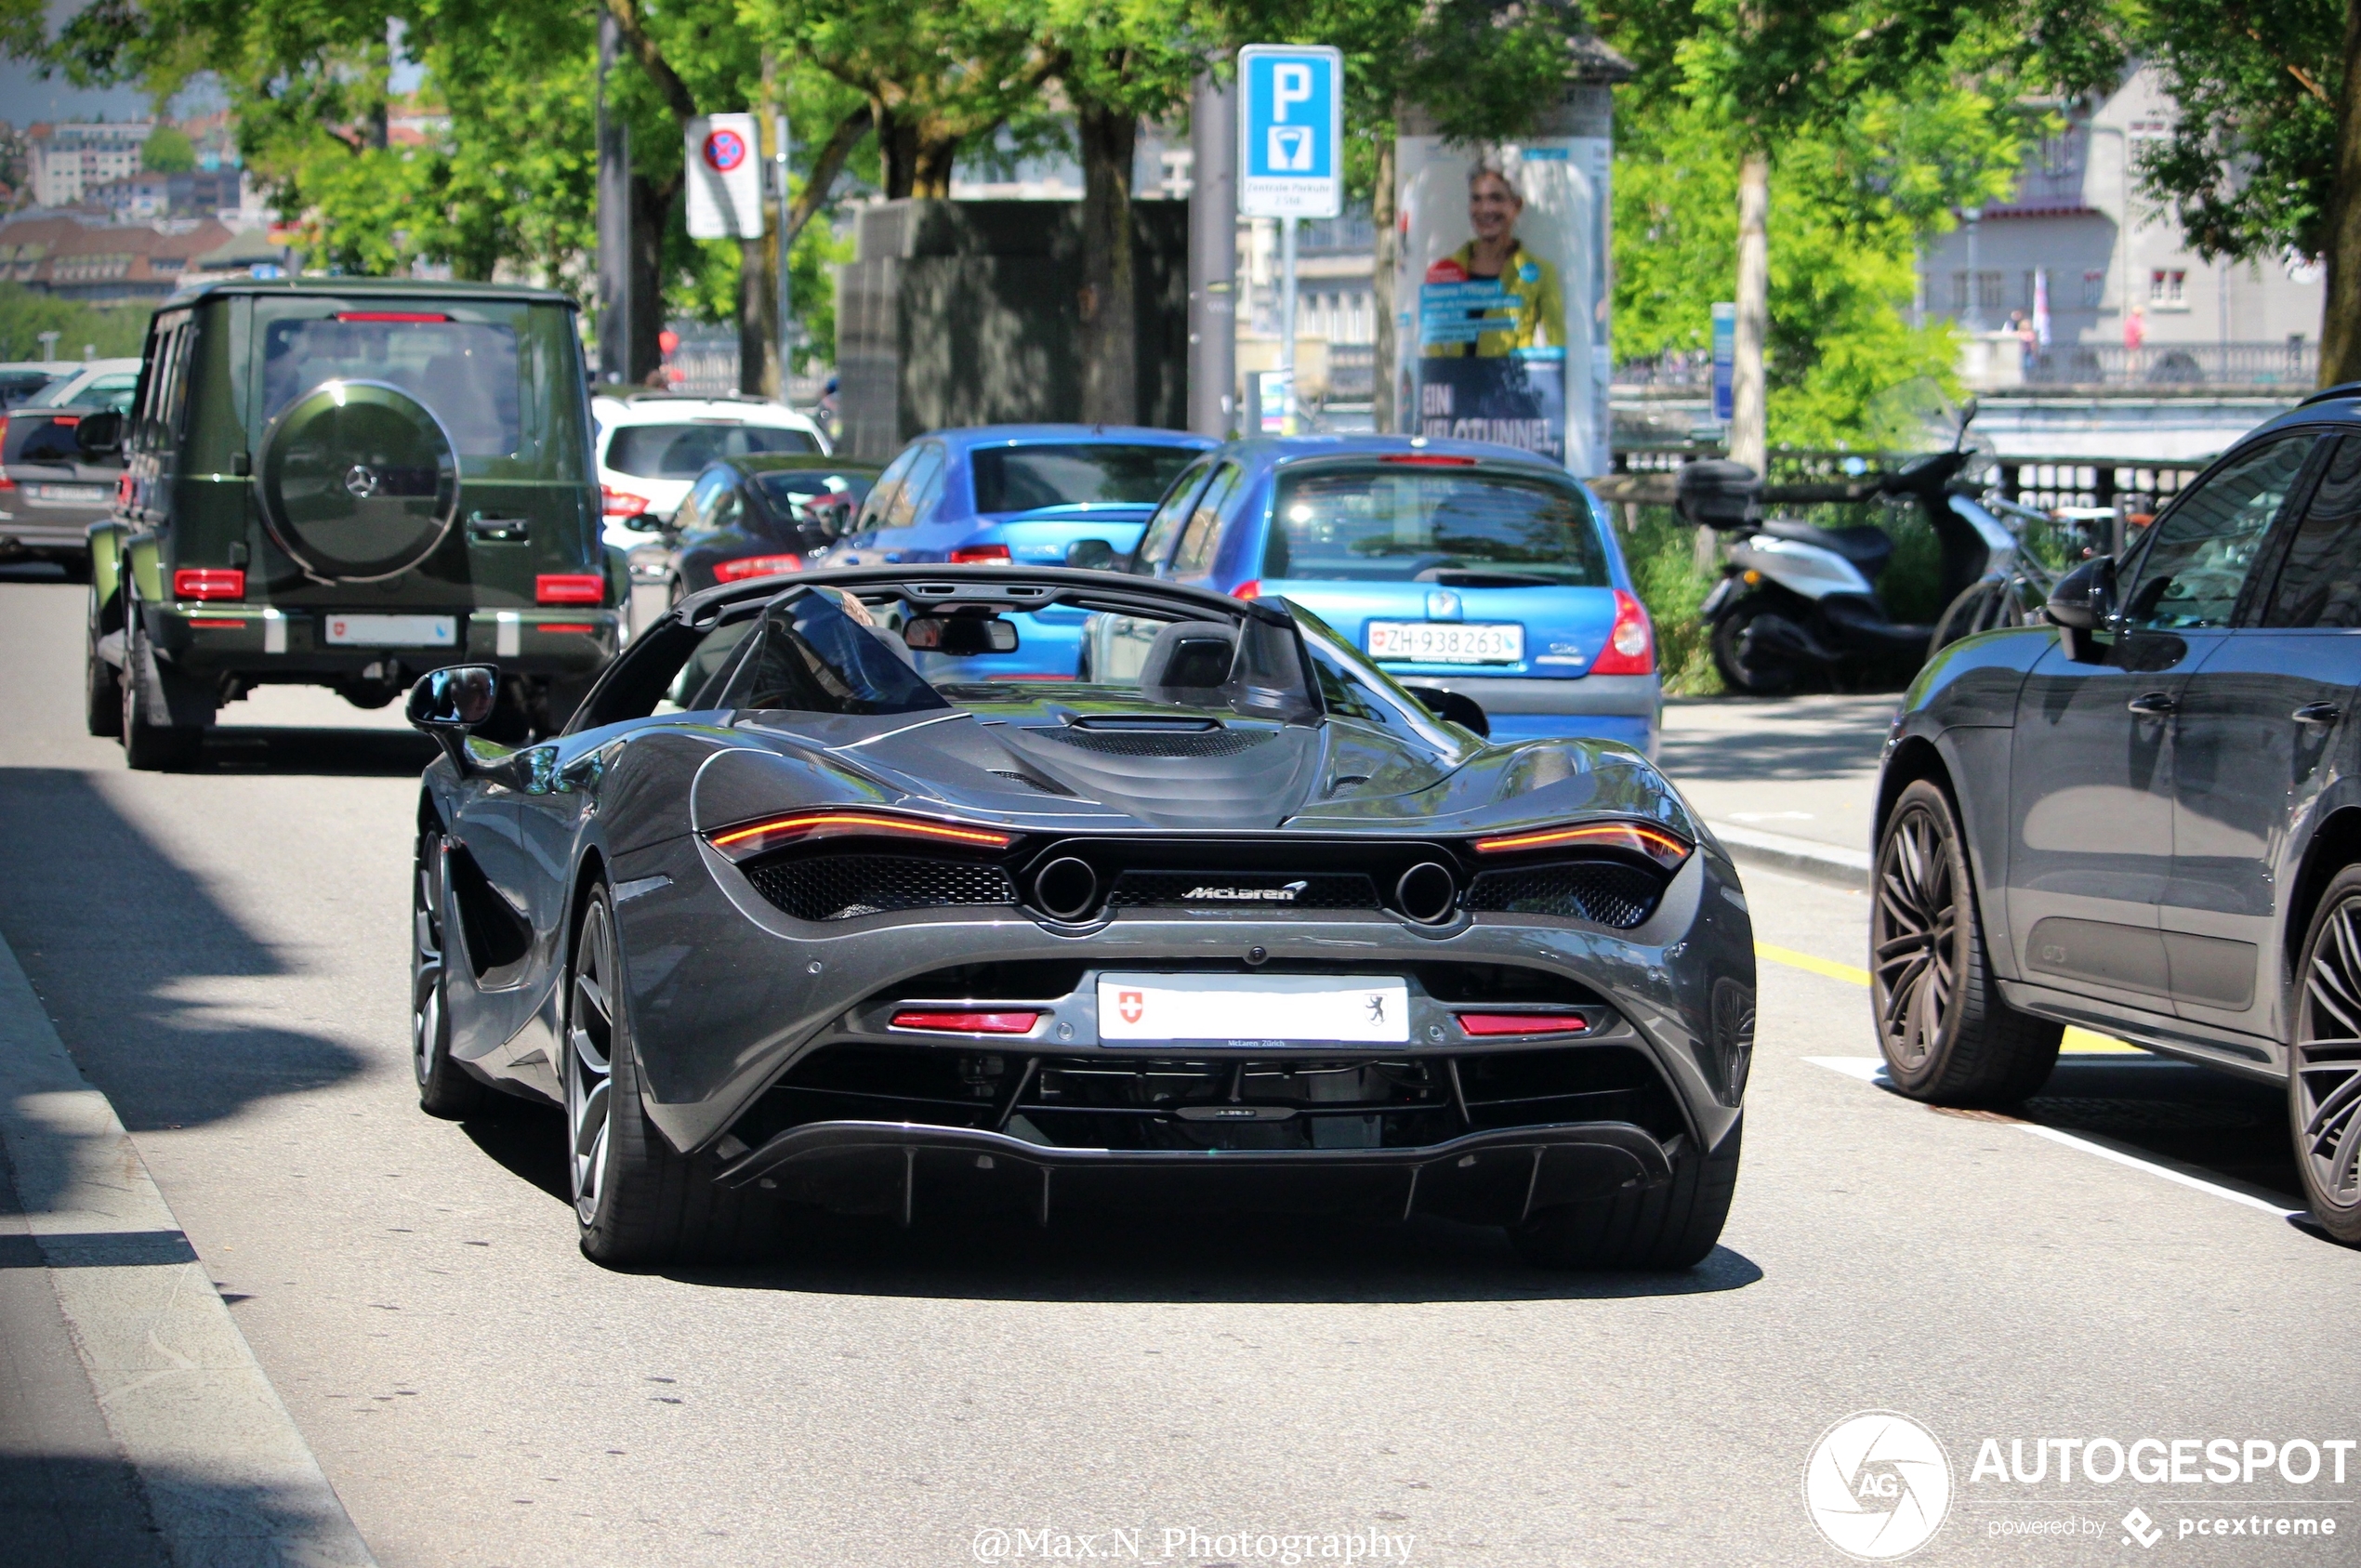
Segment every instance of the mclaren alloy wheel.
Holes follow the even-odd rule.
[[[451,1027],[447,1006],[443,911],[445,852],[443,834],[430,827],[420,834],[414,874],[413,1033],[413,1064],[421,1109],[432,1115],[455,1120],[482,1114],[495,1109],[502,1096],[468,1074],[450,1056]]]

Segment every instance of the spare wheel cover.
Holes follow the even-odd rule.
[[[362,380],[330,380],[299,396],[280,414],[264,436],[259,464],[264,520],[273,539],[309,575],[327,580],[367,581],[397,576],[428,560],[449,534],[460,505],[456,446],[434,413],[411,394],[389,384]]]

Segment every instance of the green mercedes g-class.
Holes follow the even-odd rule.
[[[400,280],[314,279],[217,283],[172,297],[152,318],[137,397],[127,414],[85,416],[77,429],[84,453],[123,461],[114,514],[92,528],[87,669],[89,731],[120,737],[136,770],[188,763],[219,707],[266,682],[326,685],[363,708],[385,705],[430,667],[492,662],[504,671],[502,724],[519,736],[558,728],[618,647],[629,585],[624,559],[604,546],[574,303],[561,293],[506,286]]]

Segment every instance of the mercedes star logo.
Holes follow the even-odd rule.
[[[355,464],[349,468],[344,478],[344,488],[357,499],[366,499],[377,493],[380,481],[374,470],[364,465]]]

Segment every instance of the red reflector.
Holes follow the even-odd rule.
[[[1041,1015],[1033,1011],[938,1011],[899,1010],[890,1019],[893,1028],[953,1033],[1021,1034],[1031,1031]]]
[[[51,424],[57,428],[71,428],[77,427],[81,420],[81,415],[56,415],[51,418]]]
[[[956,564],[1004,564],[1011,561],[1010,552],[1005,545],[984,545],[956,547],[949,554],[949,562]]]
[[[338,311],[333,319],[340,322],[378,323],[437,323],[449,322],[452,318],[445,313],[415,311]]]
[[[243,599],[245,592],[245,572],[242,569],[180,568],[173,573],[173,592],[177,599],[201,600],[223,600]]]
[[[539,631],[549,634],[592,634],[598,629],[595,625],[584,623],[547,623],[537,626]]]
[[[1260,580],[1250,580],[1241,584],[1232,590],[1232,596],[1242,600],[1253,600],[1259,599],[1263,589]]]
[[[1381,463],[1395,465],[1446,467],[1474,467],[1478,459],[1470,456],[1422,453],[1387,454],[1380,458]]]
[[[717,563],[713,570],[717,582],[732,583],[753,578],[793,573],[803,569],[803,560],[794,552],[745,558]]]
[[[1617,614],[1606,644],[1590,665],[1590,675],[1645,675],[1655,668],[1652,625],[1644,608],[1629,591],[1618,588],[1614,590]]]
[[[535,579],[535,600],[541,604],[602,604],[606,594],[606,581],[602,575],[594,573],[538,574]]]
[[[1456,1015],[1462,1031],[1471,1036],[1486,1036],[1579,1033],[1587,1031],[1587,1021],[1578,1014],[1512,1014],[1463,1012]]]
[[[637,516],[645,512],[650,505],[650,498],[637,494],[609,486],[601,486],[602,514],[609,517],[623,517]]]

